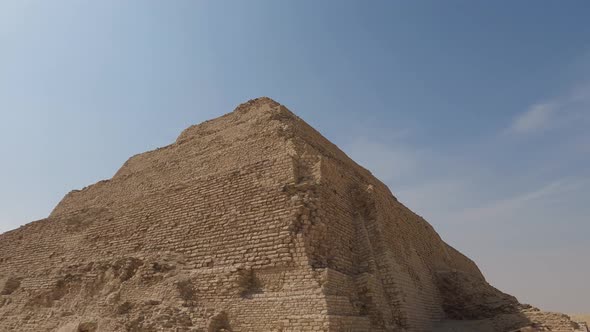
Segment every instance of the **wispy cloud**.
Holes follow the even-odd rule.
[[[534,189],[514,194],[506,198],[482,202],[482,206],[467,208],[461,211],[452,217],[453,221],[461,223],[479,221],[485,220],[498,222],[511,220],[518,211],[529,210],[538,210],[540,206],[545,205],[553,199],[557,198],[561,195],[566,195],[580,188],[583,181],[578,179],[559,179]]]
[[[546,128],[552,120],[552,118],[559,109],[559,105],[552,103],[540,103],[532,106],[525,112],[517,116],[512,123],[510,130],[515,133],[527,133],[540,130]]]
[[[509,127],[508,132],[516,134],[527,134],[540,132],[547,129],[554,129],[563,128],[569,125],[575,125],[580,118],[586,116],[590,110],[590,85],[580,85],[575,87],[568,93],[564,96],[540,102],[534,104],[525,111],[515,117]]]

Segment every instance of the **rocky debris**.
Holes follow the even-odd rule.
[[[479,278],[475,278],[471,275],[458,271],[437,271],[437,286],[443,298],[443,308],[448,318],[458,320],[478,320],[490,318],[503,314],[512,314],[520,312],[520,305],[514,297],[501,292],[487,283],[486,281]]]

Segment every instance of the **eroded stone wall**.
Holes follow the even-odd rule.
[[[443,242],[427,222],[397,201],[388,188],[286,108],[266,97],[240,105],[233,113],[186,129],[172,145],[131,157],[112,178],[66,195],[48,218],[0,235],[0,331],[431,331],[435,323],[444,319],[477,317],[494,303],[474,300],[472,294],[482,294],[517,307],[517,301],[490,287],[473,262]],[[463,277],[470,282],[458,283],[448,275]],[[506,309],[508,315],[519,315]]]

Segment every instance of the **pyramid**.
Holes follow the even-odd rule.
[[[111,179],[68,193],[47,218],[0,235],[0,331],[208,331],[498,331],[550,329],[572,331],[576,328],[566,315],[541,312],[490,286],[474,262],[441,240],[430,224],[401,204],[383,184],[288,109],[269,98],[257,98],[238,106],[232,113],[188,128],[171,145],[131,157]]]

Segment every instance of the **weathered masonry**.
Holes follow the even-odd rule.
[[[68,194],[47,218],[0,235],[0,331],[301,331],[429,331],[477,323],[488,331],[506,331],[528,326],[547,326],[569,332],[574,329],[567,316],[540,312],[491,287],[472,261],[445,243],[425,220],[400,204],[387,187],[285,107],[268,98],[259,98],[240,105],[234,112],[186,129],[172,145],[131,157],[112,178]]]

